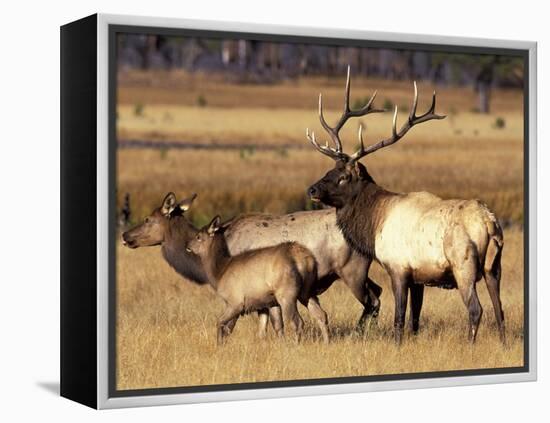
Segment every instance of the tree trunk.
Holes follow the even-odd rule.
[[[482,66],[478,75],[476,79],[476,89],[478,93],[479,99],[479,113],[489,113],[490,105],[490,92],[494,77],[495,66],[498,62],[498,56],[493,56],[491,60],[487,63]]]
[[[147,70],[152,67],[153,57],[156,51],[157,37],[153,35],[147,35],[146,42],[143,55],[143,60],[142,65],[143,69]]]
[[[487,82],[482,82],[478,84],[478,108],[481,113],[489,113],[490,109],[490,86]]]
[[[248,63],[248,48],[247,41],[245,40],[239,40],[238,43],[238,61],[240,69],[244,71],[247,67]]]

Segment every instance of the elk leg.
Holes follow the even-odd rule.
[[[218,345],[222,345],[225,337],[229,335],[235,325],[239,315],[240,315],[240,309],[236,309],[231,307],[226,307],[222,315],[218,320],[217,329],[217,341]],[[227,328],[230,327],[229,333],[227,333]]]
[[[502,308],[500,297],[500,282],[501,270],[500,257],[498,263],[493,267],[494,269],[485,270],[484,275],[485,280],[492,303],[499,332],[501,342],[505,345],[505,331],[504,314]]]
[[[356,325],[356,330],[361,333],[363,333],[365,329],[368,320],[373,314],[373,307],[371,303],[370,297],[365,285],[362,281],[352,281],[351,284],[348,280],[344,279],[342,280],[347,284],[355,298],[364,306],[363,311]]]
[[[303,327],[303,321],[298,311],[297,306],[297,296],[295,295],[290,298],[287,297],[278,299],[280,305],[282,310],[283,320],[284,325],[290,324],[295,333],[296,339],[298,342],[300,339]]]
[[[232,318],[224,327],[224,334],[225,336],[229,336],[232,332],[236,324],[237,320],[237,318]]]
[[[476,249],[466,237],[462,237],[454,236],[452,245],[447,254],[452,265],[453,275],[457,283],[457,286],[469,313],[469,327],[468,338],[472,344],[475,340],[483,311],[476,291],[476,286],[478,265],[478,261]]]
[[[395,344],[400,345],[402,342],[406,314],[408,291],[407,278],[402,275],[391,275],[392,286],[395,302],[394,327]]]
[[[357,324],[359,332],[364,332],[366,324],[369,319],[373,319],[372,321],[376,320],[378,316],[381,304],[379,298],[382,292],[382,288],[378,285],[371,279],[367,276],[364,284],[366,293],[363,304],[364,308],[363,312]]]
[[[310,314],[316,321],[322,333],[324,343],[328,345],[329,339],[328,324],[328,320],[326,312],[321,308],[318,297],[310,297],[307,303],[307,307]]]
[[[261,339],[265,338],[267,334],[267,328],[269,317],[269,311],[266,309],[262,309],[257,311],[258,316],[259,320],[258,327],[258,337]]]
[[[371,316],[376,319],[378,316],[381,304],[379,298],[381,295],[383,290],[382,287],[377,284],[371,279],[367,276],[367,282],[366,286],[368,291],[369,296],[367,305],[365,308],[365,312],[367,313],[367,317]]]
[[[278,306],[274,306],[269,309],[269,315],[272,326],[277,336],[281,337],[284,333],[283,319],[282,316],[281,308]]]
[[[348,287],[357,300],[363,305],[364,309],[362,314],[356,326],[358,331],[363,332],[369,318],[376,318],[380,308],[380,302],[379,297],[383,289],[368,277],[368,273],[370,266],[370,262],[365,266],[359,266],[355,263],[350,263],[338,271],[338,275]]]
[[[411,320],[411,327],[413,334],[417,333],[419,329],[419,320],[422,307],[423,303],[424,285],[420,284],[415,284],[413,281],[410,285],[411,303],[411,310],[410,314]]]
[[[476,337],[480,321],[482,316],[483,310],[480,303],[476,290],[475,286],[475,282],[471,282],[473,283],[468,287],[460,290],[463,300],[465,304],[468,309],[469,315],[469,329],[468,338],[471,343],[475,342]]]

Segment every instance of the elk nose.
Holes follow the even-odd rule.
[[[310,197],[314,197],[318,195],[318,188],[317,190],[316,186],[310,186],[308,190],[308,194]]]

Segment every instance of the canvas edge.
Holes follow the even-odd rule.
[[[99,409],[208,402],[354,393],[406,389],[415,389],[501,383],[535,381],[537,377],[536,272],[536,235],[537,221],[536,205],[537,149],[536,140],[537,118],[536,75],[537,43],[532,41],[521,41],[382,32],[259,24],[234,22],[180,19],[123,15],[98,14],[97,71],[97,232],[97,272],[98,278],[97,301],[97,346],[98,350],[97,375],[97,404]],[[529,250],[529,371],[523,373],[375,382],[239,390],[145,396],[122,397],[110,398],[108,381],[109,337],[108,306],[109,252],[108,161],[109,156],[108,135],[108,25],[126,25],[227,31],[305,36],[321,36],[326,38],[361,39],[385,41],[421,43],[529,50]]]
[[[537,340],[538,336],[537,315],[537,225],[537,173],[538,167],[537,142],[537,42],[531,42],[529,48],[529,86],[528,90],[529,94],[529,132],[528,136],[529,164],[529,192],[528,196],[529,212],[529,260],[528,264],[529,274],[529,326],[530,330],[529,351],[529,363],[530,367],[529,371],[533,381],[537,380]]]

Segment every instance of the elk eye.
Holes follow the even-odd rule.
[[[148,217],[145,218],[145,223],[150,223],[150,218]]]

